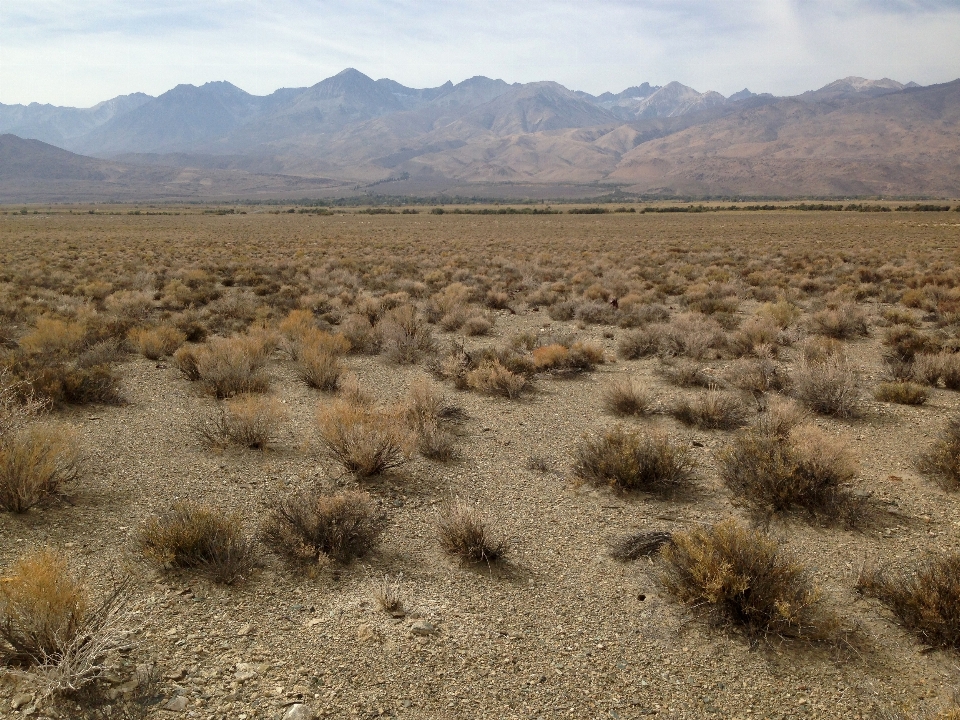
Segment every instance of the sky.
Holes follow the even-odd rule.
[[[85,107],[115,96],[139,91],[157,95],[179,84],[226,80],[259,96],[281,87],[306,87],[351,66],[375,78],[388,77],[411,87],[430,87],[480,74],[516,83],[552,79],[574,90],[617,92],[645,81],[662,85],[675,79],[700,91],[715,90],[728,95],[743,88],[780,95],[795,94],[849,75],[933,84],[960,78],[960,0],[526,0],[448,0],[444,1],[381,0],[0,0],[0,102],[7,104],[36,102]]]

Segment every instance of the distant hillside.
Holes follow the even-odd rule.
[[[960,195],[960,174],[955,158],[960,157],[960,81],[923,88],[913,83],[848,77],[790,99],[743,90],[728,97],[672,82],[660,87],[645,83],[595,96],[551,82],[513,84],[480,76],[431,88],[410,88],[387,78],[375,80],[352,68],[308,88],[283,88],[267,96],[254,96],[226,82],[179,86],[155,98],[140,94],[124,96],[87,109],[0,105],[0,131],[43,140],[81,155],[53,154],[54,147],[12,146],[21,186],[36,195],[46,181],[81,195],[86,182],[94,193],[110,192],[165,197],[182,190],[190,197],[242,191],[266,196],[292,187],[314,194],[342,186],[361,193],[368,184],[382,192],[436,192],[483,183],[486,189],[509,182],[511,195],[521,186],[617,185],[647,194],[709,196]],[[8,193],[16,193],[17,179],[4,167]]]

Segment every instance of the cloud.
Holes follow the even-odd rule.
[[[743,87],[782,94],[801,92],[846,75],[883,76],[928,83],[960,77],[960,2],[943,0],[740,0],[732,3],[707,0],[535,0],[525,3],[502,0],[447,2],[312,0],[92,0],[82,3],[59,0],[4,0],[0,5],[0,101],[89,105],[114,95],[141,90],[156,95],[180,83],[224,79],[261,95],[278,88],[310,85],[350,65],[374,77],[389,77],[411,86],[431,86],[480,74],[523,82],[548,78],[588,92],[617,91],[644,81],[662,84],[675,79],[702,90],[714,89],[728,94]]]

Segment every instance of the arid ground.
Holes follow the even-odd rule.
[[[21,512],[0,511],[0,569],[12,584],[18,557],[51,549],[94,600],[122,586],[124,641],[108,652],[106,671],[82,692],[47,696],[26,662],[0,684],[0,717],[398,718],[926,718],[950,711],[960,678],[956,645],[920,634],[863,587],[864,573],[896,578],[932,558],[960,551],[960,497],[945,466],[921,462],[960,410],[960,212],[810,212],[806,211],[491,215],[270,212],[256,206],[221,215],[201,207],[160,207],[157,216],[122,206],[0,214],[0,364],[19,403],[32,398],[45,406],[9,433],[17,443],[36,425],[70,457],[71,470]],[[732,517],[743,531],[770,537],[802,573],[824,627],[757,625],[666,589],[664,549],[629,560],[610,552],[625,535],[658,531],[688,538]],[[354,558],[289,545],[267,531],[280,506],[357,490],[380,533]],[[770,440],[779,449],[792,442],[829,494],[780,502],[739,483],[730,448],[764,432],[774,412],[792,416],[802,431]],[[229,577],[145,549],[147,532],[174,507],[202,508],[230,519],[249,555]],[[585,446],[619,427],[627,438],[656,438],[683,462],[683,477],[669,487],[632,485],[584,465]],[[360,418],[395,441],[395,468],[366,473],[339,462],[330,433]],[[436,530],[453,505],[480,518],[504,557],[474,562],[444,551]],[[230,434],[244,401],[262,423],[257,443]],[[239,378],[212,379],[217,353],[246,358]],[[382,608],[385,582],[401,596],[391,613]],[[417,420],[425,396],[437,411]]]

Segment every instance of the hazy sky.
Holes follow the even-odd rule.
[[[960,0],[564,0],[415,2],[411,0],[66,0],[0,0],[0,103],[48,102],[53,104],[87,106],[120,94],[141,91],[157,95],[179,84],[227,80],[257,95],[283,87],[308,86],[351,66],[375,78],[389,77],[409,86],[424,87],[481,75],[522,82],[549,79],[587,92],[617,91],[645,81],[660,85],[675,79],[702,91],[710,89],[729,94],[746,86],[759,93],[794,94],[848,75],[933,83],[960,78]]]

